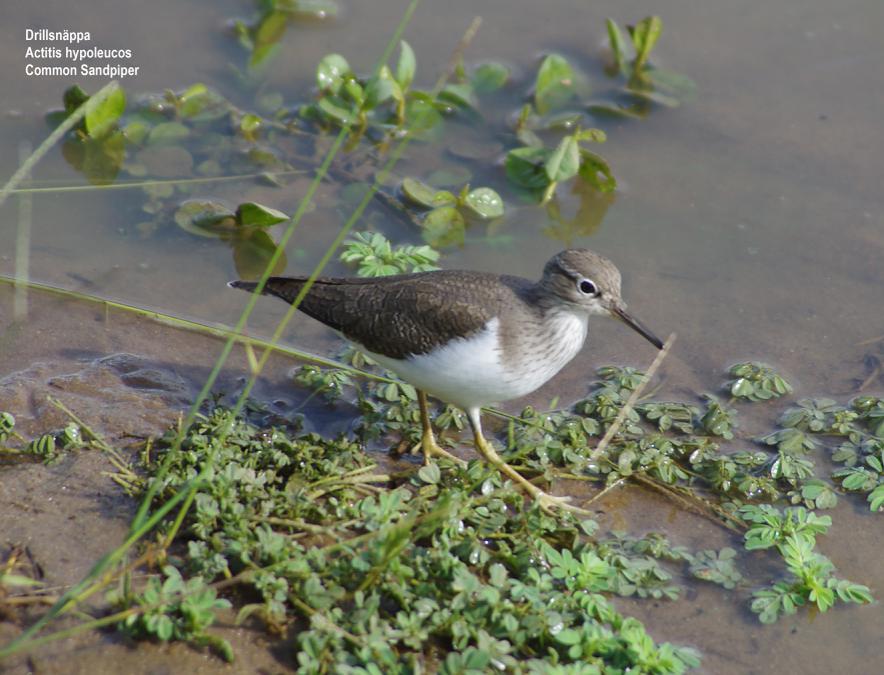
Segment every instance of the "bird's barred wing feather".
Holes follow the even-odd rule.
[[[321,278],[316,280],[299,306],[304,313],[341,332],[344,336],[368,350],[392,358],[400,359],[412,354],[425,354],[453,339],[472,335],[482,330],[497,313],[499,306],[507,300],[506,295],[515,292],[509,285],[502,285],[500,277],[486,273],[454,271],[438,271],[418,274],[373,278]],[[270,277],[264,289],[264,294],[274,295],[292,303],[305,283],[307,277]],[[252,291],[257,284],[253,282],[231,282],[232,286]],[[530,282],[508,278],[510,282]]]

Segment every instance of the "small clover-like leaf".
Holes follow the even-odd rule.
[[[503,200],[497,192],[487,187],[483,187],[470,191],[464,200],[464,205],[470,209],[472,213],[482,218],[487,219],[496,218],[502,216],[504,212],[504,207]]]
[[[321,91],[337,94],[343,84],[346,77],[352,73],[348,62],[342,55],[334,53],[325,56],[321,59],[317,68],[317,85]]]
[[[868,496],[869,507],[871,511],[880,511],[884,506],[884,484],[880,484],[871,491]]]
[[[418,180],[411,178],[405,178],[401,184],[402,193],[412,202],[417,205],[427,208],[432,208],[436,206],[435,199],[437,192],[434,188]]]
[[[434,485],[439,483],[441,479],[441,472],[438,465],[435,463],[431,463],[422,467],[418,472],[418,477],[425,483]]]
[[[480,94],[489,93],[499,90],[506,84],[510,76],[510,69],[506,66],[499,63],[492,62],[478,65],[470,78],[474,91]]]
[[[247,140],[254,141],[263,125],[263,120],[258,116],[251,113],[247,113],[241,118],[239,126],[240,131]]]
[[[571,66],[565,58],[558,54],[549,54],[542,62],[536,79],[534,100],[538,112],[542,115],[561,107],[576,96],[575,85],[575,75]]]

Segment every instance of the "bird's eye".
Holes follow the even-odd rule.
[[[581,293],[588,295],[597,295],[598,290],[594,282],[588,279],[584,278],[578,282],[578,287]]]

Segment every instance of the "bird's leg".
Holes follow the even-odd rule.
[[[474,441],[476,449],[486,460],[523,489],[534,499],[538,502],[542,510],[550,514],[555,509],[560,509],[583,515],[590,515],[590,512],[570,504],[570,497],[558,497],[545,492],[529,481],[501,458],[484,436],[481,428],[480,409],[474,408],[466,411],[474,434]]]
[[[423,452],[425,465],[430,464],[432,455],[446,458],[462,466],[466,465],[465,461],[453,455],[442,448],[438,443],[436,439],[431,425],[426,394],[421,390],[417,390],[422,428],[422,439],[420,445]]]

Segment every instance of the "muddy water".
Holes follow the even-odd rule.
[[[528,73],[541,50],[560,50],[595,74],[605,16],[633,22],[652,10],[663,17],[664,30],[658,52],[662,65],[690,76],[699,85],[696,100],[641,121],[606,125],[609,141],[601,150],[622,183],[599,228],[568,242],[602,251],[621,266],[629,308],[659,334],[680,333],[676,348],[664,367],[665,391],[680,398],[717,390],[730,363],[754,357],[774,365],[795,385],[796,397],[826,396],[846,400],[864,374],[863,357],[879,351],[884,328],[884,201],[880,187],[884,160],[877,144],[884,93],[883,5],[877,0],[778,2],[749,7],[741,3],[623,2],[481,3],[424,3],[405,35],[417,51],[421,83],[432,82],[476,10],[485,18],[466,60],[501,59]],[[12,324],[9,288],[0,283],[0,406],[14,410],[27,432],[58,425],[63,417],[43,400],[50,391],[109,435],[151,433],[172,421],[203,383],[220,345],[158,324],[35,293],[27,322]],[[33,200],[29,275],[39,281],[202,320],[233,323],[245,298],[223,286],[234,274],[229,248],[170,227],[153,237],[139,237],[141,195],[119,191],[40,195]],[[130,91],[157,91],[203,81],[237,97],[225,66],[239,55],[219,34],[224,19],[244,11],[240,4],[166,2],[138,8],[98,2],[91,16],[61,1],[5,2],[0,10],[0,86],[6,94],[0,116],[0,168],[5,177],[14,171],[22,137],[37,145],[46,134],[40,115],[59,100],[66,82],[24,78],[20,70],[23,27],[88,28],[109,46],[132,47],[143,69]],[[746,594],[692,585],[686,602],[620,603],[659,638],[699,646],[707,673],[859,671],[881,655],[882,605],[841,609],[811,619],[806,612],[764,628],[746,611]],[[53,583],[71,583],[121,538],[131,508],[104,476],[104,459],[90,453],[53,467],[23,466],[2,469],[2,496],[15,521],[0,527],[0,547],[16,542],[30,545]],[[309,87],[317,58],[338,49],[361,71],[373,63],[405,3],[354,3],[331,25],[297,28],[283,47],[270,81],[292,99]],[[563,243],[543,234],[553,226],[544,210],[512,203],[494,241],[472,232],[465,247],[445,253],[444,265],[534,276]],[[707,548],[740,545],[730,535],[634,487],[609,498],[600,517],[610,526],[662,530],[677,544]],[[841,499],[832,533],[820,543],[844,576],[884,593],[884,566],[878,564],[884,525],[860,500]],[[594,367],[603,363],[648,364],[647,344],[612,322],[595,321],[588,348],[566,372],[524,402],[542,406],[558,395],[565,402],[583,395]],[[331,186],[322,190],[289,249],[290,271],[307,271],[343,221]],[[306,178],[281,191],[247,184],[216,188],[206,195],[232,202],[255,200],[292,212],[306,188]],[[19,203],[13,199],[0,210],[0,274],[13,275]],[[256,393],[288,410],[299,403],[283,381],[290,364],[277,359]],[[289,342],[318,351],[335,349],[335,339],[312,321],[298,319],[286,334]],[[35,179],[83,183],[56,151],[38,166]],[[425,176],[442,162],[418,145],[406,157],[402,173]],[[419,237],[378,209],[366,218],[397,241],[417,242]],[[778,410],[761,405],[742,414],[745,435],[769,428]],[[253,331],[268,335],[285,309],[267,300],[250,323]],[[246,364],[237,354],[219,386],[235,391]],[[580,196],[563,192],[560,207],[566,215],[578,212]],[[745,562],[765,579],[765,557],[755,554]],[[189,45],[185,58],[167,46],[173,38]],[[490,170],[475,179],[495,184],[500,174]],[[877,379],[867,391],[882,394],[884,383]]]

